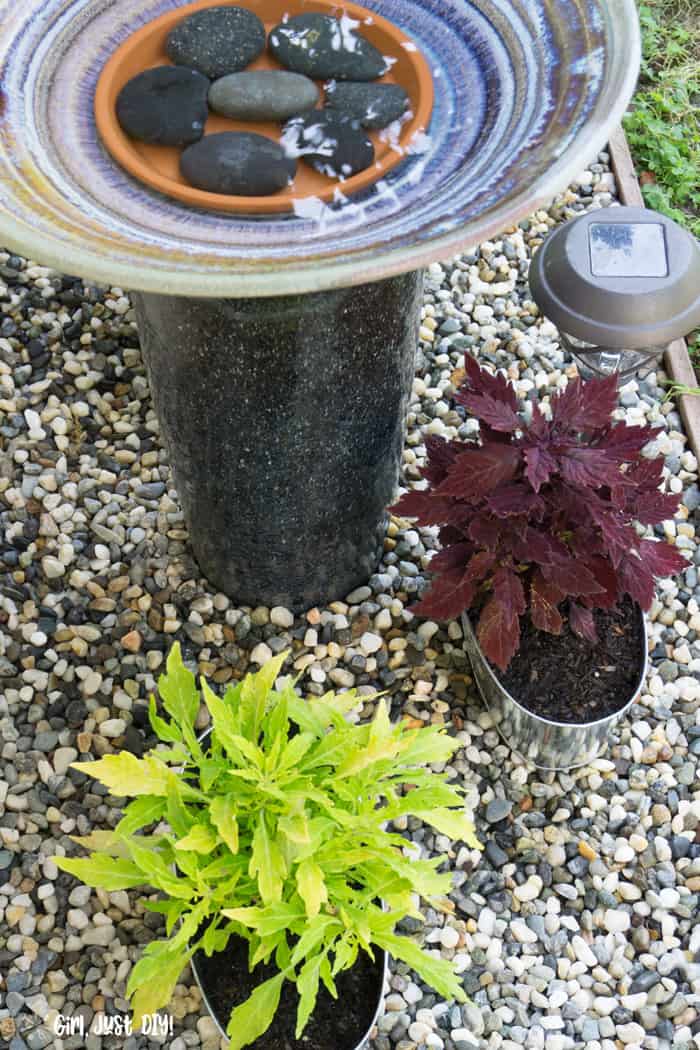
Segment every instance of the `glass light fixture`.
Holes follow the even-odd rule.
[[[700,247],[694,237],[665,216],[643,208],[613,207],[584,214],[553,230],[533,257],[529,278],[532,295],[540,310],[559,328],[562,344],[572,353],[584,377],[605,376],[617,371],[621,380],[647,374],[655,367],[669,343],[700,325]]]

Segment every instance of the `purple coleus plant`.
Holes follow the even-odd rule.
[[[519,413],[514,387],[502,376],[487,372],[468,353],[465,357],[466,378],[455,399],[480,421],[480,442],[449,441],[433,436],[426,439],[428,462],[422,473],[428,487],[403,494],[393,510],[426,526],[438,526],[442,550],[430,562],[431,586],[412,611],[434,619],[452,619],[464,611],[478,612],[477,637],[487,658],[504,671],[520,645],[520,617],[528,613],[536,629],[559,635],[567,619],[572,631],[593,643],[598,640],[592,610],[612,608],[626,594],[645,611],[652,604],[655,578],[672,575],[687,565],[681,553],[666,542],[641,537],[633,524],[656,525],[674,516],[680,500],[660,491],[664,458],[645,459],[640,452],[658,431],[647,426],[631,426],[611,420],[617,401],[616,377],[570,381],[564,391],[552,396],[549,419],[535,403],[529,422]]]

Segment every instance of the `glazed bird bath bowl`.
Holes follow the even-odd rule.
[[[372,573],[381,550],[385,515],[396,486],[415,353],[423,268],[498,234],[546,203],[591,161],[621,117],[633,92],[639,61],[639,36],[633,0],[368,0],[362,5],[394,23],[419,47],[431,70],[435,101],[429,126],[414,138],[401,162],[369,188],[329,203],[310,196],[286,214],[261,216],[199,210],[162,195],[133,178],[104,150],[92,115],[96,84],[111,55],[136,31],[182,3],[162,0],[0,0],[0,243],[57,269],[131,290],[157,414],[197,559],[211,583],[244,602],[303,608],[346,593]]]

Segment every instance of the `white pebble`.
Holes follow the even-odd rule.
[[[270,622],[274,625],[284,628],[289,628],[293,626],[294,620],[293,614],[287,609],[281,606],[277,606],[270,609]]]
[[[631,922],[631,918],[628,912],[621,909],[607,909],[604,916],[604,920],[605,926],[609,933],[623,933],[629,930]]]
[[[460,939],[458,931],[452,927],[446,926],[448,927],[443,928],[441,932],[440,939],[443,946],[448,949],[454,949],[458,944]]]

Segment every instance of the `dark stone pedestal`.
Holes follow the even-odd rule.
[[[283,605],[297,611],[344,596],[373,573],[381,553],[388,506],[395,496],[408,400],[412,382],[422,290],[422,272],[413,272],[372,284],[299,296],[237,300],[190,299],[149,294],[133,295],[154,402],[196,558],[211,583],[243,604]]]

